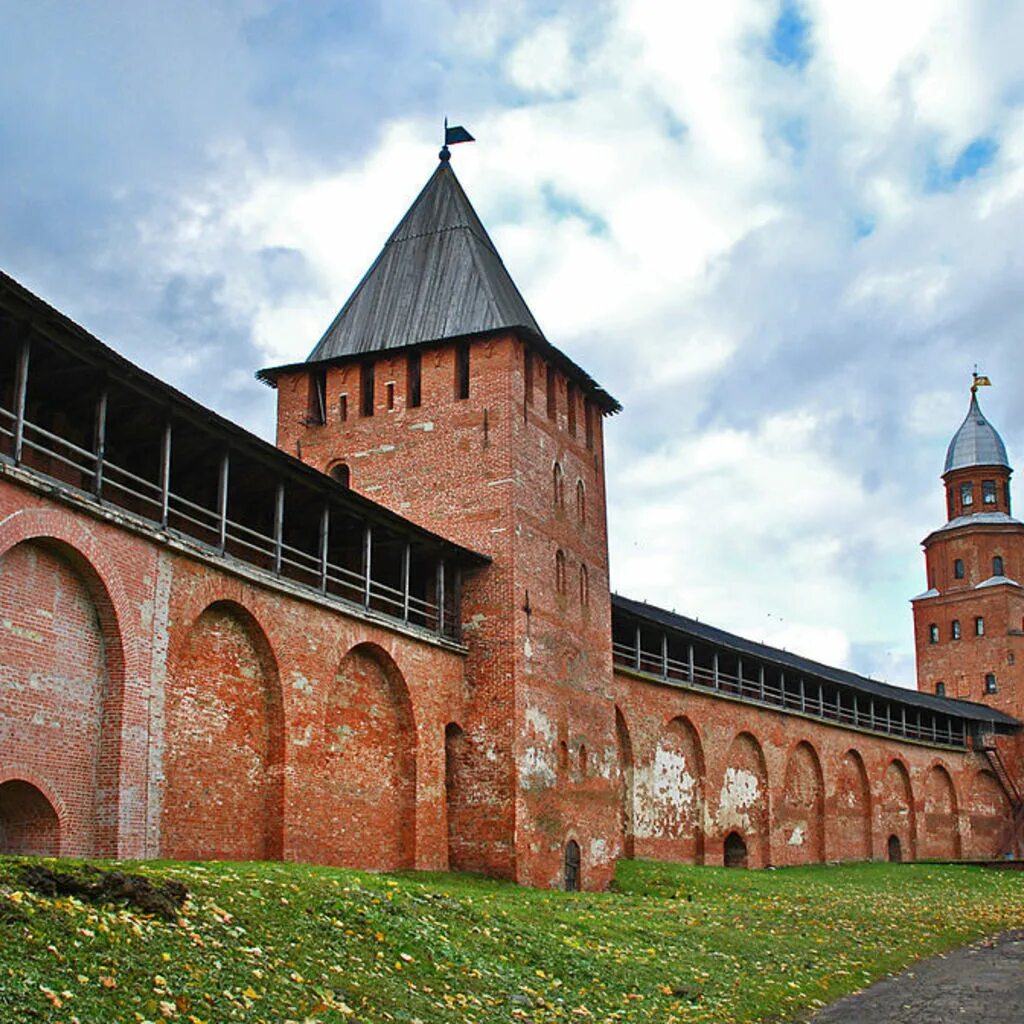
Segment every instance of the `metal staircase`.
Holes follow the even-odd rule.
[[[1001,754],[992,737],[987,735],[980,737],[979,749],[984,754],[993,773],[996,777],[1009,801],[1011,810],[1011,818],[1002,846],[1003,850],[1012,852],[1017,857],[1024,855],[1024,795],[1009,771]]]

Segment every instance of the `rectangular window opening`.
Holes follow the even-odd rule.
[[[456,398],[461,400],[469,398],[470,388],[470,350],[469,343],[463,342],[456,348],[456,365],[455,369],[456,375]]]
[[[395,386],[394,382],[388,382],[386,385],[386,399],[387,409],[390,411],[394,410],[395,404]]]
[[[547,415],[550,420],[554,421],[556,418],[557,407],[556,386],[556,372],[554,367],[549,365],[547,368],[546,389]]]
[[[421,355],[418,351],[408,354],[407,363],[407,408],[418,408],[421,404]]]
[[[985,629],[984,618],[980,616],[975,618],[975,634],[980,637],[985,635]]]
[[[961,506],[965,507],[973,505],[973,485],[969,483],[965,483],[960,486]]]
[[[347,394],[340,394],[338,406],[339,414],[339,418],[340,422],[345,422],[348,417],[348,398]]]
[[[323,425],[326,421],[326,369],[322,368],[311,371],[308,381],[309,386],[308,397],[307,423],[313,425]]]
[[[985,692],[988,694],[993,694],[997,692],[997,683],[995,675],[991,673],[985,675]]]
[[[361,416],[366,417],[372,417],[374,413],[375,398],[374,391],[375,384],[374,377],[374,362],[368,362],[361,365]]]
[[[989,505],[997,503],[997,488],[995,480],[982,480],[982,486],[983,504]]]

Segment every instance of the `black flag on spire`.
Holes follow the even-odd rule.
[[[444,134],[445,142],[439,154],[439,159],[444,162],[450,161],[450,154],[449,145],[475,141],[474,137],[462,126],[455,126],[449,127],[447,117],[444,122]]]
[[[445,121],[445,146],[449,145],[475,141],[474,137],[461,125],[449,127],[446,118]]]

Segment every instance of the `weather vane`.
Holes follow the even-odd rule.
[[[979,375],[977,364],[975,364],[972,376],[971,395],[975,396],[978,388],[982,386],[991,386],[991,380],[985,375]]]
[[[446,162],[450,160],[450,154],[449,145],[475,141],[474,137],[462,126],[455,126],[449,127],[447,117],[444,118],[444,143],[438,157],[441,161]]]

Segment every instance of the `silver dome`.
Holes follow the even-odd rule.
[[[950,442],[946,456],[944,474],[959,469],[975,466],[1001,466],[1010,468],[1005,446],[1000,436],[981,412],[976,395],[972,394],[971,402],[966,418]]]

